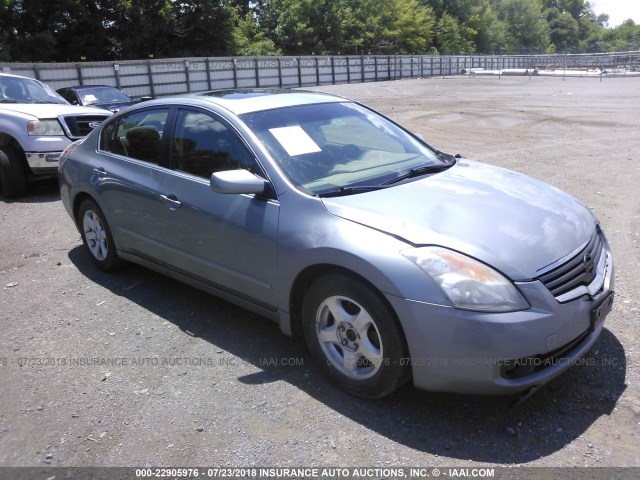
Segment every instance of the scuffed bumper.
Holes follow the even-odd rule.
[[[516,393],[546,383],[581,361],[599,338],[612,299],[614,271],[610,251],[606,248],[609,261],[604,277],[602,287],[595,296],[584,295],[570,302],[560,304],[539,281],[517,283],[518,287],[533,307],[525,311],[506,313],[483,313],[460,310],[445,306],[428,304],[387,295],[402,324],[411,356],[406,362],[412,367],[414,386],[424,390],[480,394],[507,394]],[[531,368],[514,370],[514,360],[516,365],[528,364]],[[605,308],[598,308],[605,300]]]

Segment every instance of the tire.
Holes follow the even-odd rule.
[[[27,191],[26,172],[19,156],[11,147],[3,147],[0,150],[0,188],[7,198],[16,198],[26,195]]]
[[[385,397],[395,391],[410,378],[410,370],[403,359],[407,357],[404,336],[395,315],[381,298],[372,288],[361,281],[346,275],[337,273],[324,276],[313,283],[308,290],[303,301],[303,331],[308,348],[314,360],[331,380],[343,389],[356,396],[372,399]]]
[[[93,200],[87,199],[81,203],[78,213],[78,222],[83,242],[92,260],[97,267],[106,272],[116,270],[122,266],[123,262],[118,256],[111,232],[103,212]]]

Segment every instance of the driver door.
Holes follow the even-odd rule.
[[[178,110],[171,140],[171,170],[164,173],[159,189],[166,205],[161,214],[162,237],[165,249],[166,263],[179,272],[269,309],[277,308],[274,290],[277,268],[277,235],[279,204],[276,199],[258,198],[254,195],[213,193],[209,186],[212,172],[242,168],[263,176],[253,154],[233,128],[221,118],[209,112],[184,108]]]

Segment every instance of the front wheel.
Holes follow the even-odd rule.
[[[406,356],[405,342],[398,322],[393,312],[373,289],[361,281],[342,274],[331,274],[320,278],[309,287],[303,303],[303,329],[307,345],[314,359],[331,379],[349,393],[366,398],[379,398],[389,395],[410,378],[410,371],[403,360]]]
[[[0,149],[0,187],[4,194],[8,198],[14,198],[26,195],[27,191],[27,184],[25,171],[19,155],[13,148],[6,146]]]
[[[83,242],[93,261],[102,271],[111,271],[115,270],[121,266],[122,260],[118,257],[112,235],[103,213],[97,204],[92,200],[86,199],[80,206],[78,213],[78,223],[80,227]]]

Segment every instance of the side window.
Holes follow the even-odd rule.
[[[162,135],[169,111],[168,109],[153,109],[149,110],[137,111],[121,117],[116,121],[109,124],[102,132],[101,150],[156,164],[160,163],[162,148]]]
[[[257,167],[253,156],[234,131],[210,115],[194,111],[180,110],[177,117],[171,150],[172,154],[172,165],[174,169],[209,179],[212,173],[225,170],[246,169],[257,174]]]
[[[58,93],[71,104],[74,105],[78,105],[79,103],[77,98],[74,92],[70,90],[64,90]]]

